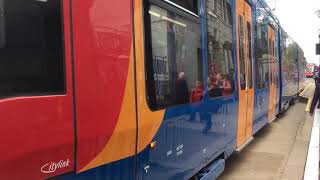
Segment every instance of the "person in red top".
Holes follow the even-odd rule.
[[[191,116],[189,122],[190,120],[192,122],[196,120],[196,113],[199,112],[200,116],[200,121],[202,121],[204,117],[203,118],[203,114],[200,111],[199,105],[203,98],[203,90],[202,83],[200,81],[196,81],[195,87],[192,90],[190,97],[190,103],[192,104],[196,104],[191,107]]]
[[[190,103],[200,102],[202,100],[203,96],[203,90],[202,85],[200,81],[196,81],[196,84],[194,89],[193,87],[190,98]]]
[[[223,82],[223,90],[222,94],[223,96],[227,96],[232,95],[233,91],[230,81],[226,78],[225,78]]]

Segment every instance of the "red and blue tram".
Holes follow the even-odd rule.
[[[0,179],[162,179],[216,178],[223,172],[226,158],[234,152],[243,148],[261,128],[275,119],[276,115],[284,111],[302,88],[304,68],[303,51],[285,32],[264,1],[254,0],[121,0],[114,1],[99,0],[0,0],[0,118],[0,139],[2,144],[0,150]]]
[[[318,66],[314,63],[308,63],[307,65],[306,63],[305,73],[305,77],[308,78],[313,78],[316,74],[318,71]]]

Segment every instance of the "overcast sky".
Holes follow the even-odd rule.
[[[304,50],[305,56],[308,62],[314,62],[319,64],[319,56],[315,56],[315,44],[319,42],[318,35],[318,29],[320,29],[320,19],[316,17],[315,11],[320,9],[320,0],[266,0],[269,4],[271,9],[275,8],[275,13],[285,30],[301,47]]]

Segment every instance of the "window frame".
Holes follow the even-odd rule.
[[[200,34],[201,38],[201,44],[202,42],[202,31],[200,13],[201,2],[202,1],[198,0],[198,15],[168,0],[145,0],[143,4],[144,14],[143,16],[144,20],[144,50],[145,58],[144,62],[145,70],[145,85],[146,99],[148,106],[151,111],[156,111],[163,110],[169,108],[173,108],[181,106],[189,105],[194,104],[189,102],[184,104],[162,105],[160,106],[156,103],[154,104],[153,102],[157,102],[155,91],[155,84],[154,75],[152,47],[151,19],[149,13],[150,7],[153,5],[160,8],[165,10],[176,14],[190,21],[199,25]],[[205,84],[203,78],[202,80],[203,87]],[[203,54],[201,57],[201,61],[203,61]],[[204,98],[202,99],[199,103],[203,102]],[[204,77],[204,72],[202,72],[202,76]],[[202,43],[201,46],[203,49]]]
[[[61,96],[67,95],[68,88],[67,85],[67,80],[66,59],[67,61],[66,54],[66,44],[64,40],[65,40],[65,29],[66,25],[64,8],[64,1],[62,0],[57,0],[59,1],[60,15],[60,21],[61,29],[60,27],[61,39],[61,63],[62,82],[61,82],[63,86],[60,91],[37,92],[25,93],[14,93],[10,95],[6,96],[1,96],[1,92],[0,95],[0,100],[23,97],[36,97],[55,96]],[[0,47],[1,50],[3,48],[1,47]]]

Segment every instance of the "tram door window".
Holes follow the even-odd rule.
[[[275,48],[275,40],[273,40],[272,43],[272,61],[273,69],[272,70],[274,74],[273,75],[273,81],[272,81],[275,86],[276,82],[276,63]]]
[[[239,15],[238,17],[239,25],[238,31],[239,35],[238,42],[239,40],[239,50],[240,68],[240,84],[241,90],[245,90],[247,85],[246,78],[246,69],[245,62],[244,45],[244,20],[243,16]]]
[[[203,66],[201,42],[201,30],[200,19],[192,14],[185,11],[177,7],[169,6],[170,8],[156,4],[151,3],[149,7],[147,17],[148,19],[146,27],[147,41],[146,51],[147,55],[146,61],[147,71],[147,90],[149,105],[155,110],[178,105],[190,103],[190,96],[194,87],[203,88]],[[173,1],[181,5],[185,5],[180,1]],[[186,1],[185,4],[191,4],[190,1]]]
[[[277,86],[281,84],[279,84],[280,77],[278,71],[279,73],[279,53],[278,49],[279,51],[279,46],[278,41],[279,43],[278,30],[275,36],[276,37],[275,40],[274,48],[275,54],[274,53],[275,59],[275,70],[276,72],[275,77],[276,75],[275,79],[275,83]],[[277,93],[279,93],[278,91]]]
[[[270,65],[270,73],[271,71],[270,76],[270,84],[273,84],[273,62],[272,58],[273,60],[272,47],[272,42],[270,38],[269,40],[269,48],[270,52],[269,50]]]
[[[247,23],[247,42],[248,58],[248,62],[249,66],[248,69],[249,67],[248,71],[249,70],[248,74],[249,78],[249,88],[252,89],[253,85],[253,70],[252,53],[252,42],[251,44],[252,40],[251,29],[251,25],[248,21]]]
[[[23,0],[0,0],[0,10],[2,15],[0,19],[0,36],[0,98],[18,96],[49,94],[59,94],[65,92],[63,44],[61,8],[61,0],[45,1]]]
[[[209,81],[208,86],[209,92],[209,96],[213,98],[232,95],[234,92],[235,87],[234,78],[234,69],[233,48],[232,44],[233,40],[233,35],[232,6],[230,2],[225,0],[207,0],[207,40],[208,50],[208,63]]]

